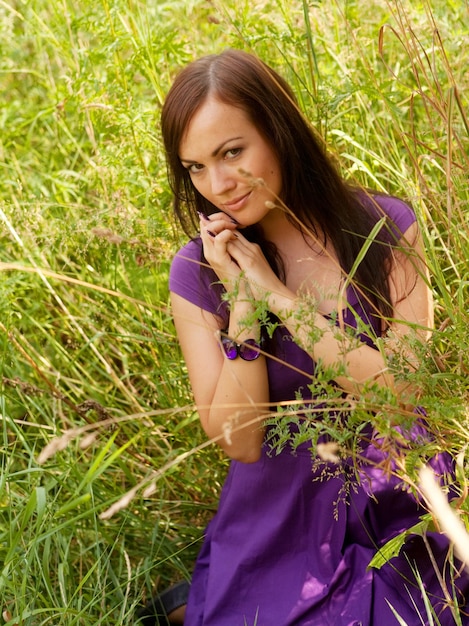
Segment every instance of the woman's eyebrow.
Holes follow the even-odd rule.
[[[220,145],[215,148],[211,154],[211,157],[216,157],[220,152],[226,144],[230,143],[232,141],[236,141],[242,139],[241,135],[236,137],[233,137],[223,141]],[[180,157],[180,162],[191,164],[198,163],[198,161]]]

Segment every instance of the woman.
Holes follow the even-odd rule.
[[[442,537],[430,535],[431,558],[420,537],[411,538],[399,556],[380,570],[366,569],[373,555],[389,538],[416,523],[424,510],[376,465],[385,457],[364,430],[361,466],[353,468],[348,459],[312,462],[309,443],[292,450],[271,450],[265,418],[274,415],[277,403],[314,408],[314,383],[319,371],[329,373],[344,394],[360,395],[379,385],[404,396],[387,365],[387,353],[377,349],[377,338],[389,335],[386,351],[401,350],[410,331],[424,341],[432,326],[432,304],[416,219],[409,206],[394,198],[370,195],[345,184],[295,104],[294,96],[285,81],[257,58],[241,51],[231,50],[194,61],[177,76],[162,111],[162,128],[177,216],[186,232],[201,231],[175,256],[169,280],[175,324],[202,424],[207,436],[217,441],[232,461],[217,513],[209,526],[194,572],[184,623],[189,626],[395,625],[397,612],[409,625],[426,623],[426,611],[416,579],[420,576],[442,625],[455,623],[431,559],[443,571],[447,548]],[[467,580],[459,580],[461,590],[448,589],[462,603]],[[416,359],[409,353],[408,362],[417,368]],[[365,245],[368,253],[356,264]]]

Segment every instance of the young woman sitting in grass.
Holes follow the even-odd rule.
[[[305,420],[339,425],[348,418],[340,403],[385,388],[398,396],[403,413],[411,395],[388,368],[394,354],[416,369],[419,361],[410,349],[403,355],[407,337],[425,342],[432,328],[432,303],[418,226],[413,211],[400,200],[353,187],[341,178],[321,143],[298,108],[290,88],[280,76],[254,56],[234,49],[190,63],[176,78],[163,107],[162,128],[177,216],[188,235],[201,232],[177,253],[171,268],[170,286],[174,319],[202,426],[232,460],[217,512],[210,524],[192,578],[184,622],[188,626],[328,626],[395,626],[397,613],[409,626],[427,623],[426,599],[442,625],[455,624],[455,614],[467,614],[468,579],[451,567],[446,539],[436,533],[409,537],[399,555],[380,569],[367,568],[374,554],[394,536],[417,523],[424,510],[392,471],[392,462],[371,425],[362,423],[359,445],[353,456],[337,448],[325,431],[312,454],[310,441],[295,447],[275,445],[276,419],[295,436],[303,428]],[[426,437],[423,414],[416,409],[408,438]],[[327,388],[334,391],[332,409],[324,392],[319,398],[317,380],[332,381]],[[440,457],[440,474],[450,470],[448,459]],[[173,614],[170,623],[183,623]]]

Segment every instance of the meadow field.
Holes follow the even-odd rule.
[[[303,110],[336,157],[345,176],[362,185],[405,198],[414,206],[425,240],[435,304],[435,331],[428,345],[420,346],[421,364],[416,373],[396,362],[397,373],[418,386],[434,438],[417,446],[392,446],[403,479],[415,489],[418,469],[429,457],[445,449],[457,457],[457,512],[467,521],[467,463],[469,455],[469,7],[467,0],[92,0],[0,0],[0,624],[11,626],[132,625],[135,607],[154,590],[189,575],[207,522],[214,513],[228,462],[214,444],[206,441],[199,426],[168,305],[167,277],[172,256],[186,238],[174,222],[158,119],[164,97],[178,69],[196,57],[231,47],[252,51],[278,70],[292,85]],[[397,399],[387,396],[355,403],[347,425],[328,425],[342,446],[352,446],[360,424],[369,419],[390,442],[401,411]],[[320,427],[313,419],[305,436],[313,441]]]

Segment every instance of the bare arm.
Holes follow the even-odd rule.
[[[203,428],[210,438],[222,436],[218,443],[231,458],[246,462],[253,462],[259,459],[264,433],[264,429],[261,422],[262,415],[267,411],[268,399],[268,383],[265,357],[261,356],[256,360],[247,362],[240,358],[230,361],[223,354],[217,339],[220,327],[214,316],[177,295],[171,294],[172,308],[177,332],[184,358],[186,363],[195,400]],[[258,334],[258,328],[243,329],[237,328],[237,320],[246,319],[246,302],[232,305],[228,334],[239,342]]]

